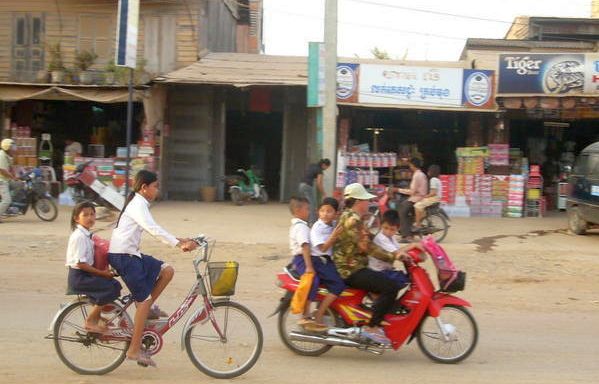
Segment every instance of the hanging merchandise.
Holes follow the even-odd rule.
[[[47,165],[52,166],[53,150],[53,146],[51,140],[51,135],[47,133],[42,133],[41,138],[38,154],[40,165]]]

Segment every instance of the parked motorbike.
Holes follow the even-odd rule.
[[[51,221],[55,220],[58,214],[58,209],[51,196],[46,185],[42,180],[41,171],[36,168],[30,172],[19,177],[20,182],[19,186],[11,190],[12,203],[2,217],[12,217],[20,215],[25,215],[30,206],[41,221]]]
[[[297,325],[297,318],[290,315],[290,302],[299,282],[299,276],[289,266],[277,275],[277,285],[286,291],[273,315],[278,313],[278,332],[285,346],[297,354],[311,356],[319,356],[335,346],[349,347],[379,355],[388,349],[396,350],[415,339],[423,353],[433,361],[441,363],[456,363],[465,359],[473,352],[478,340],[478,329],[474,318],[466,307],[471,307],[470,303],[450,294],[465,289],[465,273],[456,269],[449,257],[430,235],[421,241],[427,253],[414,249],[408,252],[409,256],[404,263],[410,279],[409,289],[397,300],[392,312],[385,315],[384,331],[392,344],[379,344],[361,334],[361,326],[366,325],[372,316],[366,291],[352,288],[346,289],[328,308],[323,321],[330,327],[325,333],[309,332]],[[426,260],[426,253],[431,255],[437,270],[439,289],[436,290],[427,272],[419,265]],[[326,288],[320,286],[316,300],[317,304],[322,301],[327,293]]]
[[[90,186],[94,184],[91,182],[95,179],[95,175],[91,171],[89,166],[93,161],[89,161],[76,166],[74,173],[65,179],[65,184],[70,188],[73,200],[77,204],[87,200],[99,207],[104,207],[116,211],[121,209],[100,196],[101,195]]]
[[[425,215],[420,228],[412,228],[412,235],[421,238],[428,235],[432,235],[437,242],[441,242],[446,236],[450,227],[449,223],[450,219],[438,202],[430,206],[425,209]],[[372,234],[379,233],[382,216],[387,210],[392,209],[389,207],[390,199],[390,194],[386,191],[378,196],[378,200],[369,209],[369,216],[366,221],[368,227]],[[412,222],[413,220],[413,211],[412,213]]]
[[[239,205],[243,205],[246,201],[255,200],[262,204],[267,203],[268,201],[268,194],[261,178],[256,175],[251,169],[238,169],[236,175],[225,178],[229,187],[228,191],[234,204]]]

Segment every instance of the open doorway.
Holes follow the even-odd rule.
[[[252,167],[263,179],[269,196],[279,196],[282,138],[283,117],[281,112],[262,113],[254,112],[228,111],[226,118],[227,125],[226,130],[225,173],[229,175],[234,174],[238,168],[247,168]]]

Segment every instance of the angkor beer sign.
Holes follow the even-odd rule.
[[[494,71],[482,70],[467,70],[459,68],[418,67],[395,65],[365,64],[357,64],[339,63],[337,67],[337,99],[338,103],[350,104],[355,103],[366,104],[407,105],[433,107],[495,108],[494,97]]]

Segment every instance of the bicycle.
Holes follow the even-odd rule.
[[[192,239],[198,243],[198,255],[192,260],[197,279],[190,291],[179,307],[166,319],[148,320],[142,338],[142,346],[149,355],[156,355],[163,346],[163,335],[179,321],[191,307],[197,297],[201,295],[204,303],[187,320],[182,331],[182,345],[194,365],[201,371],[211,377],[226,379],[241,375],[253,367],[262,352],[263,336],[261,326],[253,313],[241,304],[231,301],[230,296],[234,295],[238,266],[236,262],[209,262],[212,246],[203,235]],[[133,302],[132,297],[128,294],[103,307],[102,318],[108,328],[107,332],[101,334],[85,331],[84,322],[92,305],[88,298],[81,295],[61,308],[54,317],[50,327],[52,333],[45,338],[53,340],[57,355],[67,367],[80,374],[103,375],[116,369],[125,359],[132,332],[133,322],[127,311]]]

